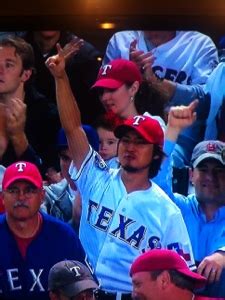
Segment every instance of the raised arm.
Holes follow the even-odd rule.
[[[81,123],[81,118],[79,109],[75,98],[71,90],[68,78],[65,69],[65,59],[60,45],[57,45],[58,53],[57,55],[51,57],[46,61],[46,65],[49,69],[51,73],[54,77],[56,85],[56,96],[58,109],[62,126],[64,128],[67,138],[73,161],[77,169],[79,169],[81,165],[89,150],[89,144],[85,133],[82,128]],[[79,40],[77,43],[77,47],[79,47]]]

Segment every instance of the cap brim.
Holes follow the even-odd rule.
[[[98,287],[98,286],[95,281],[94,281],[90,279],[86,279],[88,280],[83,280],[76,282],[73,283],[66,286],[61,289],[63,293],[66,297],[74,297],[78,295],[80,293],[86,290],[91,289],[97,289]]]
[[[225,163],[222,158],[221,155],[216,154],[212,153],[205,153],[201,155],[198,158],[193,161],[192,165],[195,169],[198,165],[198,164],[202,162],[203,160],[213,158],[211,159],[219,160],[217,161],[221,162],[221,164],[225,165]]]
[[[100,79],[96,81],[96,83],[90,88],[101,88],[116,89],[120,87],[125,83],[114,79],[108,78],[106,79]]]
[[[118,125],[114,131],[115,136],[120,139],[121,138],[125,135],[127,131],[132,130],[136,131],[141,137],[149,143],[152,143],[152,141],[151,141],[144,135],[143,134],[139,129],[139,127],[134,127],[130,125],[119,125],[119,127]]]
[[[42,188],[42,184],[41,186],[34,180],[27,176],[17,176],[19,177],[14,177],[7,181],[7,183],[4,187],[4,189],[8,188],[10,185],[16,181],[24,180],[31,183],[36,187],[38,188]]]
[[[186,270],[180,270],[178,269],[177,271],[189,278],[193,279],[195,286],[196,289],[201,288],[205,286],[207,282],[207,279],[206,278],[202,276],[197,273],[195,273],[191,271],[184,269]]]

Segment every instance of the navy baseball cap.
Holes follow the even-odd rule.
[[[225,143],[217,140],[210,140],[206,141],[203,141],[197,144],[193,150],[191,161],[193,168],[196,168],[203,160],[211,158],[217,160],[222,164],[225,166]]]
[[[86,134],[90,145],[91,145],[94,150],[98,152],[99,148],[99,137],[96,130],[91,126],[89,125],[82,125],[82,127]],[[62,128],[61,128],[58,133],[57,145],[59,149],[66,148],[68,147],[68,144],[64,129]]]
[[[86,290],[92,289],[94,290],[98,288],[97,284],[92,276],[90,271],[85,265],[78,261],[69,260],[65,260],[57,263],[50,269],[48,279],[48,290],[52,291],[57,290],[61,290],[64,296],[69,297],[75,297],[80,293]]]

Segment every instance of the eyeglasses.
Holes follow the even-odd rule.
[[[15,197],[19,197],[22,191],[22,195],[23,193],[24,197],[29,198],[37,194],[37,193],[41,190],[37,188],[32,186],[29,186],[27,187],[22,190],[16,187],[6,188],[8,189],[4,190],[12,196]]]

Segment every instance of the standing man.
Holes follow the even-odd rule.
[[[195,273],[190,270],[182,257],[178,255],[175,251],[154,249],[139,256],[133,263],[131,267],[130,274],[132,278],[134,299],[143,300],[174,300],[172,299],[190,300],[194,300],[194,290],[205,286],[207,279],[200,275]]]
[[[58,107],[62,124],[66,134],[73,162],[70,167],[70,173],[82,196],[82,211],[80,229],[80,236],[83,246],[87,252],[89,261],[99,281],[101,289],[99,293],[100,299],[131,299],[131,282],[129,278],[129,267],[134,258],[142,252],[155,248],[162,248],[175,249],[185,257],[189,264],[193,268],[193,257],[188,235],[180,212],[160,188],[149,179],[157,175],[163,157],[162,148],[164,139],[162,129],[158,122],[150,117],[140,116],[135,116],[127,120],[124,124],[116,128],[115,135],[119,139],[118,156],[122,168],[114,170],[108,168],[104,161],[90,146],[81,124],[80,113],[70,88],[68,79],[65,70],[65,62],[59,46],[57,55],[49,58],[46,63],[55,78]]]
[[[43,300],[48,299],[47,285],[48,274],[51,267],[56,263],[64,259],[71,259],[84,261],[84,253],[78,238],[72,229],[67,225],[39,211],[40,206],[44,198],[44,192],[42,178],[36,166],[28,162],[20,161],[9,166],[5,171],[2,183],[2,197],[5,208],[5,214],[1,215],[0,220],[0,233],[1,239],[0,264],[1,268],[0,281],[0,298],[8,299],[25,300],[32,299],[36,300],[41,299]]]

